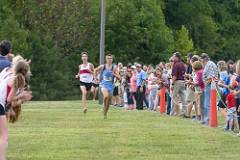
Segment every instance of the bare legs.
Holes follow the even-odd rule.
[[[98,88],[99,87],[96,87],[92,86],[91,91],[93,94],[93,101],[95,101],[97,96]]]
[[[107,117],[107,112],[108,112],[111,100],[111,95],[107,89],[105,88],[101,88],[101,89],[103,96],[104,107],[103,112],[105,120]]]
[[[1,116],[0,117],[0,160],[5,160],[6,151],[8,144],[8,131],[7,124],[7,120],[5,115]]]
[[[86,103],[87,99],[87,93],[88,93],[85,86],[80,86],[80,87],[82,94],[82,100],[83,112],[86,113],[87,113],[87,107]]]

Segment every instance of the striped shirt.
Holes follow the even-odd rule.
[[[206,82],[210,79],[213,78],[217,79],[218,77],[218,71],[217,66],[214,62],[210,61],[208,61],[204,68],[203,73],[203,81]]]

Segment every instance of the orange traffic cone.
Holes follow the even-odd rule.
[[[210,127],[217,127],[218,125],[217,111],[217,107],[216,94],[216,88],[215,86],[216,84],[214,80],[211,83],[211,87],[210,102],[210,116],[209,123]]]
[[[166,100],[165,102],[166,98],[165,96],[166,94],[166,88],[164,87],[163,86],[160,90],[160,114],[164,114],[166,111]]]

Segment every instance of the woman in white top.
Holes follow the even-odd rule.
[[[86,52],[82,52],[81,55],[82,63],[83,64],[79,65],[79,72],[76,76],[76,78],[79,78],[80,82],[80,88],[82,93],[82,97],[83,113],[87,114],[87,104],[86,106],[87,96],[88,93],[91,89],[93,80],[93,76],[94,68],[93,64],[89,63],[88,60],[88,53]]]
[[[156,98],[158,91],[158,87],[159,87],[157,83],[158,78],[156,76],[155,70],[154,72],[152,71],[149,76],[148,78],[148,82],[149,98],[149,110],[154,110],[156,105]]]

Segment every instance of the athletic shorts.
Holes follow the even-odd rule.
[[[94,88],[98,88],[99,86],[99,84],[92,83],[92,85]]]
[[[92,86],[92,83],[88,83],[82,82],[80,80],[80,86],[85,86],[85,87],[87,91],[90,91]]]
[[[112,96],[113,92],[113,86],[111,85],[106,85],[100,84],[100,88],[104,88],[108,90],[109,94],[111,94]]]
[[[113,96],[118,96],[119,94],[118,86],[115,86],[113,92]]]
[[[5,113],[5,109],[0,103],[0,116],[1,116],[5,115],[6,111]]]

